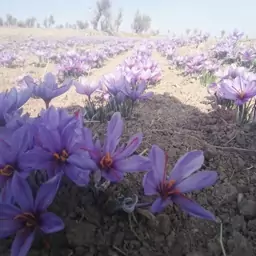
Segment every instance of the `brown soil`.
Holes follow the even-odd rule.
[[[239,127],[234,124],[233,114],[216,108],[208,96],[205,88],[196,81],[190,81],[180,75],[177,71],[169,70],[165,59],[154,53],[153,58],[160,62],[164,75],[162,82],[153,89],[155,95],[150,101],[140,104],[136,110],[133,119],[126,122],[126,132],[127,136],[139,131],[144,132],[144,141],[139,151],[150,149],[152,144],[157,144],[167,152],[172,165],[185,152],[196,149],[202,149],[205,153],[205,168],[219,171],[219,180],[215,186],[192,195],[194,199],[202,205],[216,214],[223,221],[223,235],[222,242],[228,256],[251,256],[256,255],[256,132],[249,127]],[[220,225],[215,223],[189,217],[176,208],[168,208],[165,212],[154,217],[146,211],[135,212],[133,218],[124,213],[109,214],[104,194],[99,202],[88,189],[77,188],[71,184],[65,183],[52,209],[62,217],[66,224],[66,229],[62,232],[49,236],[50,250],[42,249],[41,244],[35,244],[29,255],[98,256],[160,256],[164,255],[179,256],[219,256],[223,254],[220,244]],[[129,175],[126,180],[109,191],[111,195],[123,192],[130,194],[137,193],[144,199],[141,184],[141,175]],[[1,255],[9,255],[6,250],[10,245],[10,240],[1,241],[0,250]],[[77,103],[76,96],[64,100],[66,107]],[[121,56],[118,61],[114,60],[106,66],[113,67],[121,62]],[[98,71],[106,73],[112,70],[104,68]],[[34,100],[30,104],[31,109],[35,109]],[[96,130],[101,133],[101,127]]]

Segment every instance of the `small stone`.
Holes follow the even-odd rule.
[[[237,192],[237,188],[229,183],[224,183],[222,184],[221,184],[217,187],[216,188],[214,194],[215,192],[216,197],[217,197],[224,203],[232,202],[230,201],[236,200],[238,191]]]
[[[157,216],[158,226],[158,231],[163,234],[168,235],[170,232],[171,225],[169,216],[166,214],[161,214]]]
[[[150,251],[147,249],[143,247],[142,248],[141,247],[139,251],[141,256],[149,256],[150,255]]]
[[[81,246],[77,247],[75,249],[75,255],[79,256],[83,256],[85,253],[85,248]]]
[[[118,232],[114,237],[114,239],[113,244],[117,246],[121,246],[123,242],[124,238],[124,232]]]
[[[96,228],[97,227],[92,224],[88,223],[76,223],[76,221],[70,221],[70,222],[67,227],[67,238],[70,244],[74,246],[82,246],[84,245],[93,243],[94,241],[95,234]]]
[[[167,236],[166,240],[169,248],[171,248],[172,247],[174,243],[176,238],[175,233],[173,230],[170,235]]]
[[[214,240],[210,241],[208,243],[208,250],[211,252],[212,256],[220,256],[222,253],[222,251],[219,243],[218,243]]]
[[[242,200],[240,204],[238,204],[239,209],[241,214],[247,218],[250,219],[252,219],[256,217],[256,202],[252,200],[244,200],[246,199]]]
[[[241,231],[245,229],[246,228],[246,224],[243,216],[237,215],[233,217],[232,220],[232,227],[234,230]]]
[[[236,231],[233,232],[233,237],[228,240],[227,244],[232,256],[253,256],[253,251],[252,246],[250,243],[243,235]]]
[[[252,231],[256,232],[256,218],[255,220],[252,220],[248,221],[248,222],[247,226],[248,224],[248,229]]]
[[[191,252],[187,254],[185,255],[187,256],[203,256],[205,255],[201,252]]]

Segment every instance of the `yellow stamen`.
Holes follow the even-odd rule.
[[[1,169],[0,170],[0,175],[9,177],[13,175],[14,171],[14,168],[10,165],[6,165]]]
[[[103,157],[102,158],[100,162],[101,167],[104,168],[110,168],[112,165],[113,161],[111,157],[110,153],[105,153],[107,154]]]

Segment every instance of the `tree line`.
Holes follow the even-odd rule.
[[[35,27],[40,28],[40,27],[49,28],[55,27],[60,29],[62,28],[83,29],[87,29],[91,26],[94,30],[100,30],[108,33],[109,34],[113,34],[116,32],[118,32],[123,21],[123,13],[122,9],[119,9],[117,15],[113,17],[112,10],[112,5],[111,0],[97,0],[92,20],[90,22],[86,20],[77,20],[75,24],[71,24],[69,23],[57,25],[54,17],[52,14],[44,19],[42,24],[34,17],[30,17],[24,20],[20,20],[8,13],[5,18],[0,17],[0,27],[6,26],[7,27],[12,27],[31,28]],[[138,34],[146,32],[150,29],[151,25],[151,18],[146,14],[142,13],[137,9],[131,25],[131,29]]]

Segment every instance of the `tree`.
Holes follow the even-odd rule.
[[[52,27],[55,23],[54,16],[52,15],[50,15],[48,21],[49,28],[50,27]]]
[[[96,30],[98,29],[98,25],[101,18],[102,18],[105,20],[102,24],[110,21],[111,11],[112,4],[111,4],[110,0],[98,0],[96,3],[96,8],[94,16],[91,22],[92,25],[95,30]],[[105,26],[104,24],[103,27]]]
[[[140,33],[148,31],[151,25],[151,18],[147,15],[143,14],[142,16],[139,11],[139,9],[135,14],[134,19],[132,25],[132,29],[133,29],[135,33],[139,34]]]
[[[116,32],[118,32],[123,20],[123,14],[122,9],[119,9],[119,11],[117,17],[115,21],[115,28]]]
[[[0,17],[0,25],[1,27],[4,26],[4,22],[3,18]]]
[[[191,30],[190,29],[186,29],[186,34],[189,35]]]
[[[28,27],[30,28],[35,27],[36,22],[36,18],[34,17],[30,17],[32,18],[27,18],[25,22],[27,28]]]
[[[86,21],[84,22],[80,20],[77,20],[76,24],[79,29],[84,30],[82,29],[87,29],[89,27],[89,23]]]
[[[221,37],[223,38],[224,37],[226,32],[224,31],[226,30],[221,30]]]
[[[48,28],[48,18],[46,17],[43,22],[44,27],[47,28]]]

